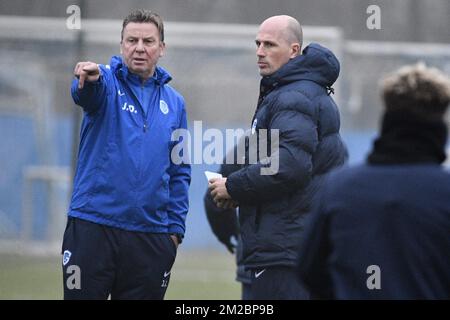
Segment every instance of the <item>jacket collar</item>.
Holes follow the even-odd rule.
[[[302,54],[292,59],[271,75],[262,78],[261,83],[261,87],[262,91],[266,91],[277,86],[286,84],[300,80],[310,80],[324,87],[331,87],[338,77],[340,69],[340,65],[338,60],[334,54],[328,49],[316,43],[312,43],[303,50]]]
[[[121,79],[125,79],[128,77],[133,78],[138,76],[131,73],[125,63],[123,62],[122,57],[118,56],[113,56],[111,59],[110,65],[112,72],[116,74]],[[152,78],[157,83],[155,84],[162,85],[166,84],[173,79],[170,74],[163,68],[159,66],[156,66],[154,74]]]

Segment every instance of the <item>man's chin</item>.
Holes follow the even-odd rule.
[[[268,70],[264,69],[260,69],[259,72],[262,77],[267,76],[269,76],[273,73]]]
[[[149,68],[147,68],[142,64],[133,64],[135,63],[132,64],[130,69],[133,70],[142,72]]]
[[[149,68],[143,67],[145,66],[140,66],[132,65],[130,69],[130,66],[129,69],[132,73],[137,74],[145,74],[150,72]]]

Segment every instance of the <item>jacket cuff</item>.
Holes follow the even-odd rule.
[[[95,87],[96,86],[100,86],[98,85],[102,84],[103,80],[103,76],[101,72],[100,71],[99,78],[97,80],[93,81],[86,81],[85,79],[84,85]],[[78,80],[79,82],[79,79]]]
[[[183,239],[185,232],[183,228],[178,225],[170,225],[169,228],[168,233],[171,234],[177,234],[181,236]]]
[[[243,186],[239,186],[239,182],[243,180],[239,174],[239,172],[235,172],[230,175],[227,179],[225,186],[229,195],[230,195],[232,199],[237,201],[241,201],[242,189]]]

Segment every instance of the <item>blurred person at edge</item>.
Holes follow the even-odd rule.
[[[325,175],[345,162],[347,152],[339,134],[340,118],[337,106],[331,97],[332,86],[338,77],[340,65],[332,51],[318,44],[312,43],[302,51],[302,30],[298,21],[291,16],[271,16],[260,25],[256,38],[256,54],[261,79],[258,103],[252,122],[252,135],[262,135],[265,130],[270,132],[265,139],[257,139],[256,150],[275,150],[268,158],[258,158],[257,163],[246,162],[243,168],[230,174],[227,178],[211,179],[209,188],[213,199],[219,207],[239,206],[239,222],[243,248],[243,264],[251,272],[250,299],[309,299],[309,293],[299,280],[295,266],[298,259],[299,241],[302,231],[305,217],[309,212],[317,191],[322,187]],[[271,130],[279,133],[277,149],[270,145]],[[262,174],[264,169],[270,168],[275,161],[279,166],[269,174]]]
[[[217,206],[208,190],[207,189],[204,198],[204,206],[207,218],[211,228],[214,234],[221,243],[225,245],[229,252],[236,254],[236,262],[237,266],[236,277],[236,281],[241,282],[241,296],[242,300],[247,300],[251,299],[250,291],[251,277],[251,272],[245,269],[243,262],[242,241],[239,232],[238,209],[233,207],[225,208],[221,208]],[[238,144],[225,158],[220,168],[219,172],[223,177],[227,177],[232,173],[242,168],[242,165],[238,164],[237,160],[238,150],[242,150],[243,144],[245,141],[245,134],[244,137],[239,140]],[[233,163],[226,163],[227,158],[231,159],[234,158]]]
[[[188,209],[188,190],[190,182],[190,164],[174,164],[170,155],[175,142],[171,140],[172,131],[187,127],[184,98],[167,83],[172,79],[169,73],[157,64],[165,49],[163,21],[159,15],[147,10],[135,10],[124,19],[120,45],[122,56],[113,56],[109,65],[103,65],[92,62],[80,62],[75,65],[72,96],[76,104],[83,108],[84,113],[76,174],[74,180],[74,186],[62,248],[63,255],[64,299],[130,299],[163,299],[166,291],[177,250],[185,231],[185,220]],[[79,287],[67,283],[71,274],[68,269],[72,265],[79,266],[81,278]]]
[[[450,299],[450,173],[441,166],[446,157],[447,126],[444,116],[450,101],[450,78],[438,70],[420,64],[403,67],[382,80],[382,92],[385,108],[379,136],[375,141],[366,163],[334,172],[329,177],[305,231],[303,245],[299,253],[299,274],[316,298],[335,299]]]

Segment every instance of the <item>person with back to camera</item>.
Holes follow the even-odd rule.
[[[380,132],[366,163],[332,173],[320,195],[317,207],[310,216],[299,258],[299,274],[316,298],[333,299],[450,299],[450,173],[443,168],[442,164],[446,158],[445,149],[448,133],[444,115],[450,102],[450,78],[439,71],[421,64],[405,66],[382,80],[382,92],[385,108]]]
[[[221,208],[217,206],[208,190],[207,189],[203,200],[206,214],[209,224],[213,232],[221,243],[225,245],[229,252],[236,254],[236,263],[237,267],[236,274],[236,281],[241,282],[241,300],[251,300],[251,291],[250,287],[251,281],[251,272],[245,269],[243,262],[242,240],[239,233],[238,209],[233,207],[225,208]],[[245,141],[245,134],[238,142],[238,143],[226,156],[220,168],[219,172],[223,177],[227,177],[232,173],[242,168],[242,165],[237,162],[238,151],[243,149]],[[227,158],[233,159],[233,163],[227,163]]]

